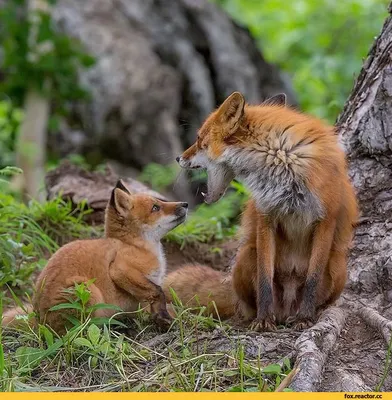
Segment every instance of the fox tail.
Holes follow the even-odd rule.
[[[232,286],[232,276],[206,266],[200,265],[186,265],[168,274],[163,283],[163,288],[167,302],[173,302],[173,297],[170,288],[172,288],[177,296],[181,301],[183,305],[194,307],[198,307],[202,306],[206,307],[206,314],[223,319],[227,319],[234,316],[236,303],[234,290]]]
[[[1,326],[4,328],[8,327],[11,328],[20,328],[26,325],[26,319],[22,317],[26,317],[33,312],[33,305],[27,304],[22,307],[16,307],[4,312],[1,319]],[[35,325],[35,318],[28,318],[28,325]]]

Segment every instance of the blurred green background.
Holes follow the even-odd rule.
[[[383,0],[321,0],[317,1],[309,0],[283,1],[279,0],[214,0],[223,7],[240,23],[248,27],[268,60],[279,65],[291,78],[303,110],[312,113],[333,123],[341,110],[352,88],[354,79],[358,74],[365,58],[376,36],[380,33],[389,1]]]

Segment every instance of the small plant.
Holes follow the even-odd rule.
[[[115,319],[103,317],[94,317],[93,313],[99,310],[110,309],[115,310],[120,313],[122,312],[121,308],[115,305],[103,304],[105,303],[89,305],[89,301],[91,297],[91,292],[89,288],[93,283],[94,279],[85,282],[75,283],[74,287],[64,290],[64,294],[68,295],[68,302],[59,304],[52,307],[49,311],[55,311],[68,310],[73,312],[65,314],[65,318],[75,327],[79,327],[83,325],[100,324],[116,325],[125,326],[125,325]]]

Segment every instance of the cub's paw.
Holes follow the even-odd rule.
[[[314,320],[311,318],[298,318],[293,322],[293,326],[292,326],[294,330],[301,331],[309,328],[313,326],[314,324]]]
[[[257,332],[272,332],[277,330],[277,327],[275,323],[274,318],[270,317],[267,317],[262,319],[256,318],[250,325],[250,329]]]

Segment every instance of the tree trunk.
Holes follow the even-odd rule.
[[[354,300],[358,297],[369,306],[377,308],[391,315],[392,289],[392,20],[390,16],[386,21],[381,33],[372,47],[352,92],[337,122],[339,134],[348,156],[350,175],[356,188],[362,214],[357,230],[350,263],[348,292],[352,293]],[[392,3],[389,10],[391,12]]]
[[[44,184],[46,153],[46,140],[47,126],[50,109],[50,100],[35,88],[30,88],[25,95],[25,116],[20,131],[18,139],[16,157],[17,165],[23,170],[23,174],[16,177],[15,183],[27,199],[33,197],[39,200],[43,200],[45,196],[43,184]],[[33,13],[38,10],[48,11],[48,3],[44,0],[29,0],[29,13]],[[29,43],[30,51],[34,52],[36,47],[37,31],[37,26],[33,24],[29,36]],[[50,82],[46,81],[43,85],[45,89],[49,88]]]

